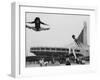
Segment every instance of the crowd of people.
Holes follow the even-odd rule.
[[[35,64],[33,65],[37,64],[41,66],[42,67],[43,66],[56,65],[56,64],[59,65],[63,64],[66,65],[79,64],[85,64],[86,61],[84,57],[84,56],[79,57],[78,55],[78,57],[74,57],[74,55],[72,54],[70,55],[68,55],[64,57],[65,56],[59,57],[42,57],[44,56],[40,57],[35,56],[30,58],[31,57],[27,58],[26,57],[26,62],[29,62],[31,64]],[[88,63],[89,61],[89,59],[87,59]]]

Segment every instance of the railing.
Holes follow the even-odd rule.
[[[30,51],[38,51],[47,52],[45,51],[50,52],[69,52],[69,49],[67,48],[57,48],[45,47],[34,47],[30,48]]]

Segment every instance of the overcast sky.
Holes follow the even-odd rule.
[[[87,21],[87,31],[89,27],[89,16],[77,15],[69,15],[65,14],[67,15],[56,14],[52,14],[36,13],[26,13],[26,22],[35,21],[33,20],[37,17],[40,17],[41,21],[50,25],[48,26],[41,25],[41,27],[48,28],[46,27],[50,27],[50,30],[45,31],[41,31],[37,32],[33,30],[26,28],[26,55],[30,55],[30,52],[29,54],[30,47],[35,47],[36,45],[36,47],[40,46],[49,47],[65,47],[69,44],[73,42],[72,35],[75,34],[76,36],[77,37],[78,37],[80,33],[84,26],[83,24],[85,20],[86,23]],[[28,24],[26,25],[34,26],[34,24]],[[89,42],[88,40],[87,42]]]

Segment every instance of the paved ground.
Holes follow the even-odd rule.
[[[26,67],[40,67],[40,64],[28,63],[27,62]],[[47,66],[66,66],[66,65],[64,64],[47,64]],[[82,64],[71,63],[71,65],[77,65],[81,65]],[[85,65],[90,63],[88,62],[86,62]],[[42,66],[45,67],[45,65]],[[69,65],[67,65],[67,66],[71,66]]]

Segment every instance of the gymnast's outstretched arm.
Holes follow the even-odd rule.
[[[46,25],[48,26],[49,25],[45,23],[40,21],[41,24]]]
[[[31,24],[35,23],[35,21],[31,21],[33,22],[27,22],[25,23],[30,23]]]

